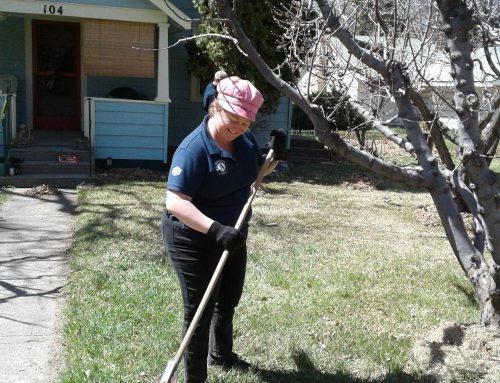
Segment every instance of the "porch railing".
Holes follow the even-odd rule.
[[[84,105],[84,136],[88,137],[92,164],[97,160],[105,160],[110,157],[114,160],[167,162],[168,126],[168,102],[120,99],[86,97]]]

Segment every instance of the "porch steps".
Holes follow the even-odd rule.
[[[89,166],[88,162],[69,163],[65,163],[56,161],[43,161],[39,160],[31,161],[25,161],[21,165],[22,170],[22,174],[30,175],[41,174],[51,174],[66,175],[70,174],[75,175],[81,175],[89,173]]]
[[[74,147],[74,137],[69,137],[64,132],[60,132],[60,138],[51,133],[50,138],[39,133],[40,138],[34,143],[24,147],[9,148],[8,158],[12,157],[24,160],[20,165],[21,174],[12,176],[6,175],[0,178],[0,186],[31,187],[43,184],[59,188],[72,188],[90,179],[92,174],[94,174],[94,167],[91,168],[89,154],[88,150],[76,150]],[[75,155],[79,162],[61,162],[58,157],[63,154]]]
[[[26,161],[34,161],[47,162],[58,161],[58,154],[68,153],[75,154],[78,156],[80,163],[88,163],[89,159],[89,154],[87,150],[77,150],[73,149],[69,146],[64,147],[58,146],[43,146],[39,145],[23,148],[11,148],[9,151],[9,157],[22,158]]]

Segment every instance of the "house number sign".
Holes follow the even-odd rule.
[[[43,7],[43,13],[46,14],[54,15],[58,14],[59,15],[63,15],[63,6],[50,5],[44,4]]]

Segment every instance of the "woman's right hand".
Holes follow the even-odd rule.
[[[207,235],[212,238],[226,250],[230,252],[235,250],[243,246],[246,238],[240,231],[233,227],[223,225],[216,221],[215,220],[208,230]]]

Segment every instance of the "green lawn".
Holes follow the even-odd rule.
[[[7,196],[0,187],[0,206],[6,201],[7,197]]]
[[[472,322],[479,317],[473,289],[464,276],[448,245],[441,227],[436,226],[430,197],[426,193],[395,186],[383,181],[359,177],[358,168],[349,164],[325,165],[293,166],[289,177],[265,179],[264,189],[255,200],[249,243],[250,254],[245,292],[237,312],[235,327],[235,350],[258,368],[256,372],[243,374],[210,368],[210,383],[389,382],[423,382],[427,379],[409,370],[412,343],[419,335],[444,322]],[[176,278],[163,253],[158,227],[165,191],[163,182],[128,181],[79,190],[79,214],[76,219],[71,266],[71,282],[66,290],[67,300],[65,332],[66,367],[59,382],[152,382],[175,353],[180,341],[182,307]]]

